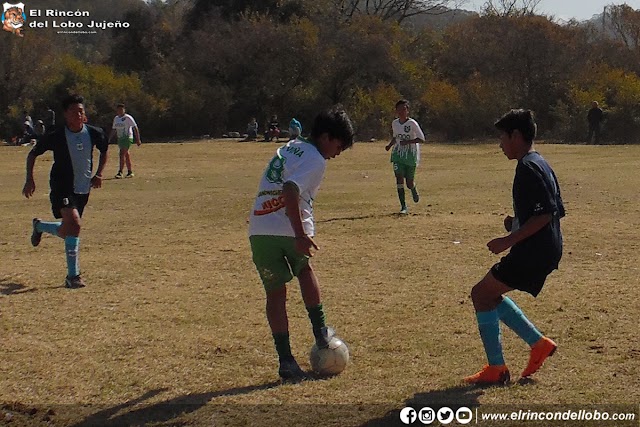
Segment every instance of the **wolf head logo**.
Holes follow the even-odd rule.
[[[17,4],[3,3],[2,25],[2,29],[15,34],[20,37],[23,37],[22,31],[26,18],[24,11],[24,3],[19,3]]]

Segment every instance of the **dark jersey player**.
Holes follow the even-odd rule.
[[[504,360],[500,332],[500,320],[531,347],[530,359],[521,377],[528,377],[536,372],[542,365],[545,359],[553,354],[557,347],[556,343],[541,334],[512,300],[504,295],[515,289],[527,292],[535,297],[539,294],[548,275],[558,267],[562,254],[562,237],[559,220],[565,215],[558,182],[554,172],[542,156],[535,151],[533,143],[537,129],[532,112],[528,110],[512,110],[494,124],[501,133],[500,146],[508,159],[518,161],[513,184],[513,196],[514,216],[507,216],[504,221],[505,228],[510,234],[490,241],[487,245],[491,252],[498,254],[510,248],[510,252],[491,268],[485,277],[473,287],[471,293],[481,337],[487,357],[488,363],[481,371],[464,379],[469,384],[502,384],[510,381],[510,374]]]
[[[80,288],[86,286],[79,271],[79,237],[81,226],[81,219],[91,188],[100,188],[102,184],[102,173],[107,161],[108,143],[104,133],[101,129],[85,124],[86,120],[83,98],[78,95],[71,95],[63,100],[62,105],[64,112],[65,126],[59,127],[46,134],[28,154],[26,168],[26,180],[23,190],[24,196],[28,198],[34,195],[36,188],[33,173],[36,158],[49,150],[53,152],[54,163],[50,175],[50,199],[54,217],[63,221],[46,222],[34,217],[31,244],[38,247],[44,232],[64,239],[68,273],[64,285],[69,288]],[[100,153],[99,163],[95,175],[93,173],[93,147],[98,149]]]

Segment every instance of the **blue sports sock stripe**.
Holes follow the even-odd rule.
[[[36,225],[36,230],[39,232],[43,232],[56,236],[58,236],[58,231],[62,224],[61,222],[49,222],[39,221]]]
[[[68,273],[68,277],[74,277],[79,275],[79,237],[73,236],[68,236],[64,238]]]
[[[522,339],[531,346],[535,344],[542,336],[538,329],[532,324],[517,305],[509,297],[503,297],[503,301],[498,305],[497,310],[500,319]]]
[[[491,311],[481,312],[476,313],[477,320],[481,338],[485,349],[489,365],[504,365],[505,363],[502,348],[498,313],[496,309]]]

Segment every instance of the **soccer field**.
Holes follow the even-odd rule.
[[[48,191],[49,153],[36,161],[36,195],[28,201],[21,196],[27,147],[0,147],[0,212],[3,222],[0,244],[0,403],[0,421],[10,411],[13,425],[266,425],[352,425],[397,423],[397,411],[408,404],[457,406],[562,404],[640,404],[640,343],[638,337],[640,278],[640,146],[601,146],[537,145],[558,175],[568,215],[563,221],[564,258],[537,299],[518,291],[511,295],[540,330],[559,344],[559,350],[529,382],[484,389],[461,387],[460,378],[476,371],[486,362],[468,291],[499,258],[487,251],[486,242],[505,233],[501,221],[511,210],[511,184],[516,163],[508,161],[496,145],[424,145],[416,179],[422,200],[417,204],[409,203],[410,215],[400,217],[394,179],[384,143],[360,143],[330,162],[315,205],[319,249],[312,261],[320,282],[328,322],[350,346],[351,363],[339,377],[290,385],[278,385],[276,354],[264,312],[264,292],[252,262],[247,236],[248,216],[262,171],[278,145],[217,140],[178,144],[147,144],[132,150],[136,178],[105,181],[102,189],[93,190],[84,216],[80,247],[80,264],[87,288],[72,290],[62,287],[66,273],[63,241],[47,235],[36,249],[29,244],[32,217],[51,219]],[[293,353],[306,370],[312,334],[296,281],[289,285],[289,315]],[[503,327],[505,358],[515,381],[528,361],[528,346]],[[117,146],[111,146],[106,176],[113,177],[117,168]]]

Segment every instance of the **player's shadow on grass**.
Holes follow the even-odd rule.
[[[4,279],[0,279],[0,294],[6,296],[26,293],[33,292],[37,289],[32,288],[28,288],[24,285],[10,280]]]
[[[461,407],[466,407],[472,409],[480,406],[479,398],[483,393],[483,387],[473,386],[457,386],[451,388],[429,391],[416,394],[405,402],[403,407],[411,407],[418,411],[424,407],[430,407],[436,411],[442,407],[450,407],[454,412]],[[402,408],[398,408],[387,412],[383,417],[367,421],[360,427],[385,427],[390,426],[403,425],[400,420],[400,412]],[[415,424],[421,424],[417,420]]]
[[[281,384],[280,380],[263,384],[232,388],[224,390],[180,396],[151,405],[128,411],[119,415],[118,412],[124,411],[168,389],[153,390],[140,397],[113,407],[97,412],[74,424],[70,427],[115,427],[135,425],[143,425],[169,422],[185,414],[195,412],[217,397],[240,395],[273,388]],[[180,422],[174,425],[182,425]]]

